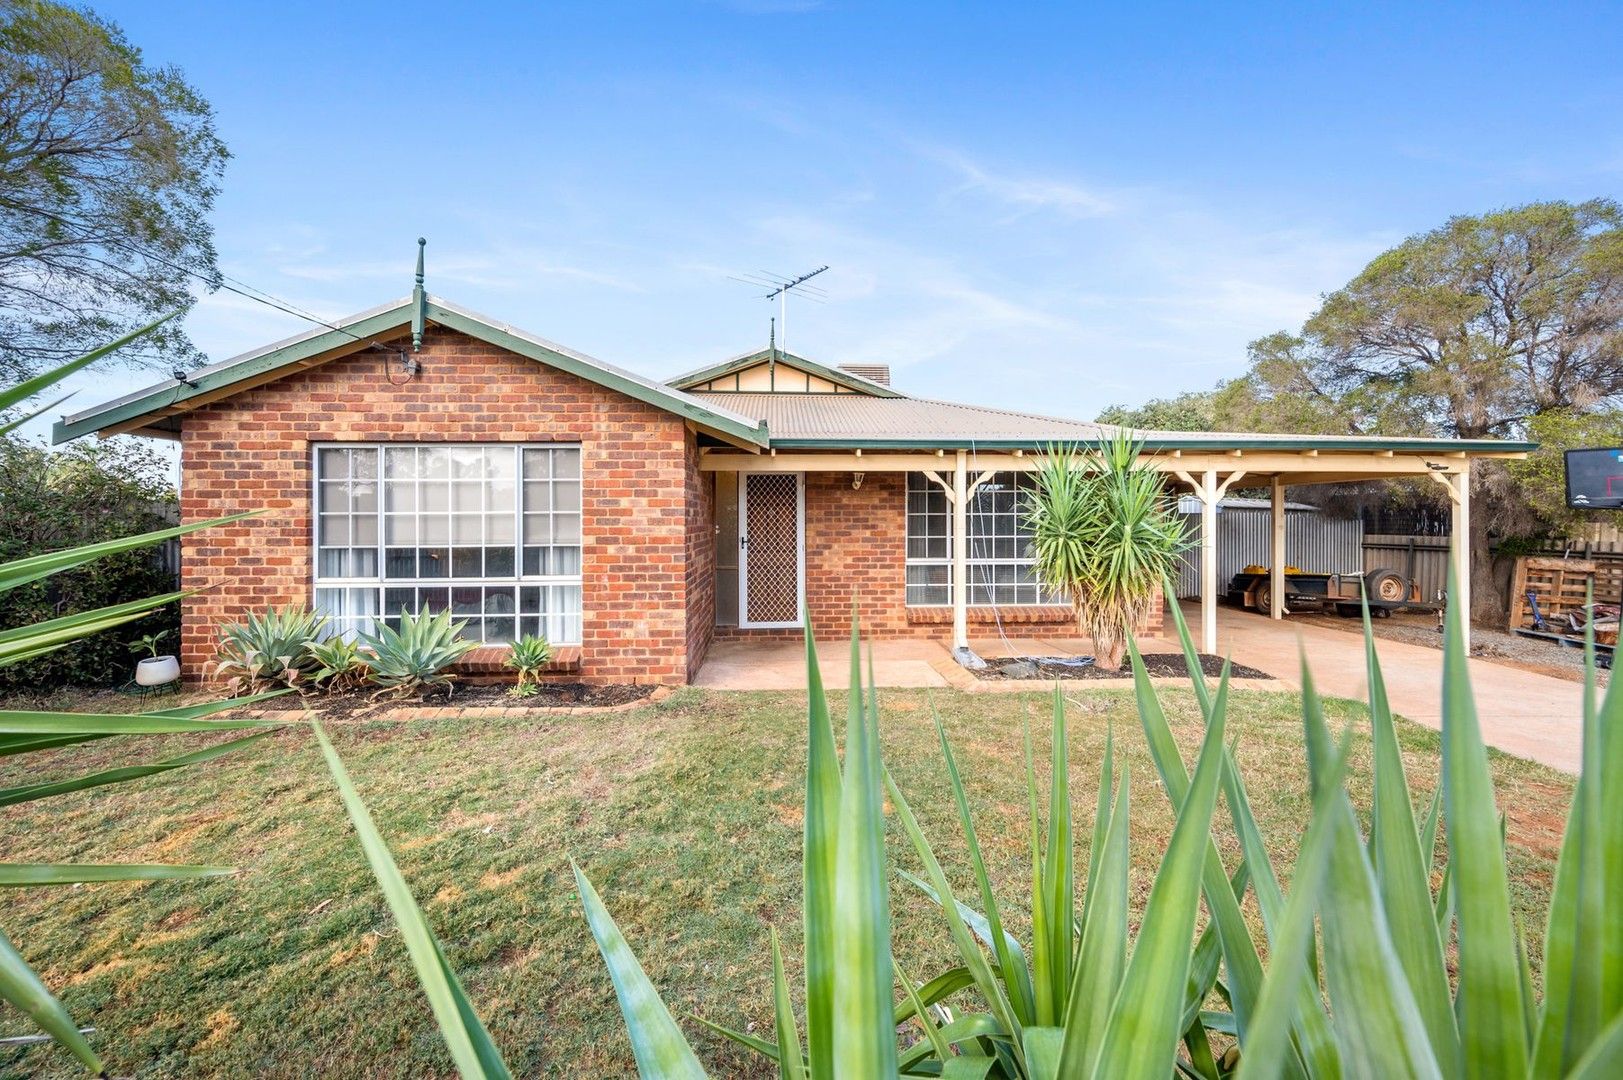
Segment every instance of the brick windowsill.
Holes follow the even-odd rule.
[[[511,675],[513,671],[504,664],[510,650],[505,645],[481,646],[469,652],[454,665],[452,670],[460,674],[477,675]],[[555,649],[553,659],[542,669],[545,674],[574,674],[582,670],[581,646],[562,646]]]

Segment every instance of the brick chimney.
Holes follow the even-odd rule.
[[[888,387],[891,383],[890,369],[888,364],[848,364],[839,366],[839,370]]]

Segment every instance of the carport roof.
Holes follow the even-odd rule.
[[[690,395],[726,412],[752,417],[765,425],[773,448],[906,450],[931,449],[1006,449],[1039,450],[1053,443],[1098,441],[1122,430],[1110,425],[907,396],[879,397],[857,394],[781,394],[695,391]],[[1457,453],[1524,453],[1536,448],[1536,443],[1482,440],[1296,435],[1138,430],[1132,433],[1143,442],[1145,451],[1227,452],[1232,450]]]

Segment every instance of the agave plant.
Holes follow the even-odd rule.
[[[1288,1067],[1318,1078],[1356,1070],[1365,1074],[1447,1077],[1604,1077],[1623,1073],[1623,694],[1615,681],[1597,706],[1592,638],[1588,643],[1582,765],[1558,862],[1545,939],[1543,1001],[1534,994],[1528,951],[1511,911],[1503,827],[1471,692],[1459,614],[1449,612],[1443,672],[1443,777],[1440,797],[1417,823],[1365,610],[1365,631],[1376,774],[1370,832],[1366,841],[1339,778],[1342,755],[1333,753],[1305,662],[1303,711],[1316,811],[1293,872],[1288,900],[1274,891],[1263,901],[1273,958],[1250,1037],[1242,1045],[1241,1076],[1269,1077]],[[1332,1019],[1325,1029],[1334,1039],[1307,1059],[1290,1033],[1304,1015],[1321,1016],[1313,927],[1315,914],[1321,929],[1323,979]],[[1433,852],[1440,817],[1446,829],[1448,859],[1439,893],[1432,894]],[[1445,950],[1452,938],[1457,954],[1452,974]]]
[[[307,642],[305,648],[317,666],[309,680],[330,694],[346,692],[358,688],[366,682],[369,672],[367,658],[357,642],[341,636],[333,636],[323,640]]]
[[[173,733],[210,734],[276,726],[261,720],[215,720],[208,716],[244,702],[221,701],[137,714],[106,715],[0,710],[0,757],[36,753],[108,738]],[[48,1037],[68,1049],[94,1075],[105,1075],[104,1062],[63,1004],[27,964],[10,939],[0,931],[0,997],[30,1017]],[[33,625],[0,629],[0,667],[46,654],[86,636],[135,620],[187,594],[172,593],[63,616]],[[233,872],[228,866],[43,863],[4,862],[0,864],[0,887],[49,886],[108,881],[192,878]],[[0,806],[9,806],[168,773],[231,753],[270,733],[263,731],[167,759],[0,789]],[[115,553],[156,544],[167,539],[252,516],[244,514],[57,552],[44,553],[0,565],[0,593]],[[116,342],[0,394],[0,412],[44,390],[57,381],[159,325],[155,323]],[[1,435],[44,410],[0,426]]]
[[[512,643],[504,660],[504,665],[516,671],[518,681],[513,691],[521,697],[533,692],[546,665],[551,662],[554,650],[545,637],[525,635]]]
[[[381,687],[377,695],[407,696],[434,686],[450,687],[455,676],[447,669],[479,643],[460,637],[467,621],[452,622],[448,610],[436,612],[412,614],[402,610],[398,628],[387,624],[381,625],[376,633],[363,633],[359,640],[370,652],[366,659],[370,680]]]
[[[327,625],[326,616],[316,613],[301,605],[271,608],[261,615],[250,613],[238,624],[221,624],[216,659],[212,666],[215,675],[225,681],[236,694],[250,694],[280,687],[297,689],[312,677],[322,665],[309,649],[311,645],[321,641]]]
[[[1233,756],[1223,742],[1229,680],[1209,689],[1177,606],[1172,611],[1206,729],[1192,776],[1185,766],[1138,652],[1129,644],[1139,716],[1162,786],[1179,812],[1134,939],[1128,931],[1126,853],[1131,813],[1130,777],[1114,778],[1113,740],[1107,740],[1080,913],[1076,913],[1063,702],[1056,699],[1049,820],[1044,836],[1028,748],[1033,885],[1031,958],[1006,929],[980,854],[956,759],[940,740],[984,911],[957,899],[906,798],[879,761],[877,703],[863,685],[855,651],[843,773],[812,645],[808,638],[808,759],[804,844],[805,1020],[796,1017],[775,930],[771,935],[774,1037],[769,1040],[706,1025],[774,1060],[780,1076],[1151,1077],[1570,1077],[1597,1080],[1623,1069],[1623,692],[1614,684],[1597,706],[1591,653],[1583,766],[1558,867],[1545,944],[1543,1001],[1534,996],[1527,951],[1511,915],[1503,833],[1469,687],[1457,613],[1452,613],[1444,660],[1443,783],[1425,813],[1416,815],[1365,614],[1375,781],[1369,835],[1364,836],[1344,785],[1352,728],[1333,739],[1304,661],[1304,755],[1314,809],[1286,892],[1276,877]],[[507,1076],[507,1071],[323,735],[323,747],[462,1075]],[[704,1077],[705,1071],[588,878],[574,867],[586,919],[608,966],[642,1077]],[[920,985],[903,974],[890,953],[890,904],[881,801],[886,792],[926,874],[912,881],[939,903],[961,963]],[[1242,851],[1241,865],[1227,873],[1210,825],[1220,787]],[[1265,974],[1238,906],[1248,888],[1254,893],[1271,957]],[[1432,854],[1445,824],[1449,859],[1439,872]],[[1199,939],[1193,934],[1202,893],[1210,919]],[[908,1023],[923,1036],[901,1047],[896,1028]],[[1443,965],[1448,943],[1457,945],[1457,977]],[[947,999],[962,991],[973,997],[955,1009]],[[1214,992],[1229,1008],[1206,1009]]]
[[[1093,639],[1097,666],[1104,670],[1118,670],[1128,641],[1160,601],[1161,587],[1186,543],[1179,518],[1166,503],[1160,474],[1137,464],[1141,444],[1123,432],[1085,451],[1073,446],[1051,446],[1033,474],[1037,484],[1025,507],[1036,574],[1046,585],[1070,599],[1081,632]]]

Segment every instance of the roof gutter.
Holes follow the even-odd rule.
[[[1218,451],[1245,450],[1293,452],[1306,450],[1337,451],[1440,453],[1450,452],[1483,453],[1529,453],[1539,448],[1539,443],[1492,440],[1451,440],[1404,438],[1374,441],[1332,438],[1291,440],[1276,438],[1242,438],[1147,439],[1142,441],[1142,449],[1149,452],[1172,451]],[[1020,450],[1041,452],[1050,445],[1087,442],[1075,439],[998,439],[930,438],[906,439],[866,438],[775,438],[770,442],[773,449],[862,450]]]

